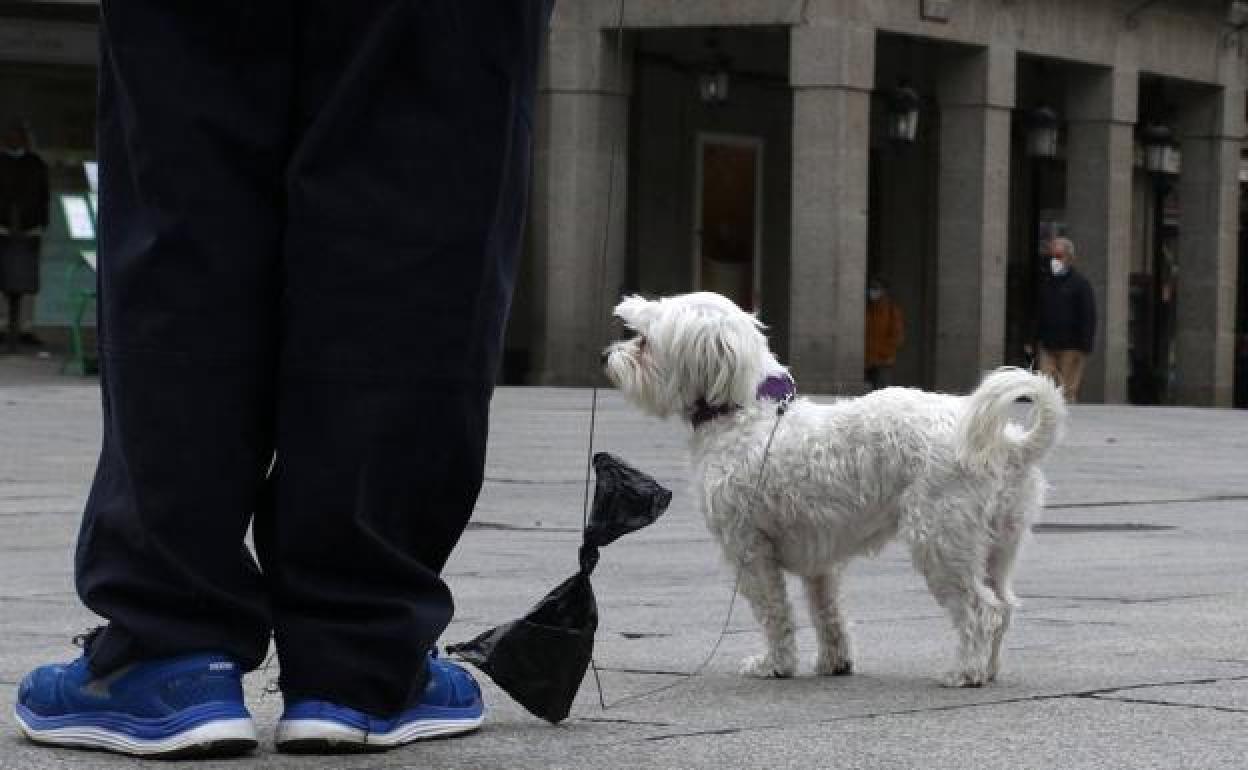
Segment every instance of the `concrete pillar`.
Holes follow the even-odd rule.
[[[599,353],[614,331],[608,319],[624,282],[628,177],[629,74],[632,58],[627,36],[622,54],[617,51],[618,34],[581,19],[588,9],[570,2],[558,4],[539,88],[535,126],[535,165],[531,213],[532,251],[535,258],[533,340],[535,363],[533,379],[537,385],[585,385],[599,380]]]
[[[1097,299],[1098,324],[1095,350],[1087,362],[1079,400],[1087,402],[1124,403],[1127,397],[1129,272],[1132,249],[1132,214],[1134,158],[1134,129],[1138,100],[1138,73],[1128,69],[1080,69],[1072,73],[1067,92],[1069,131],[1067,170],[1067,214],[1070,237],[1077,247],[1077,269],[1090,281]]]
[[[1228,407],[1232,405],[1234,369],[1234,337],[1236,301],[1240,186],[1238,176],[1244,133],[1244,93],[1239,77],[1233,77],[1229,86],[1201,91],[1184,106],[1181,122],[1182,168],[1178,185],[1182,211],[1178,260],[1175,403],[1183,405]]]
[[[874,81],[875,29],[846,23],[826,26],[797,26],[791,31],[791,81],[793,88],[792,208],[789,363],[802,390],[809,393],[860,393],[863,389],[865,286],[866,276],[870,92]]]
[[[983,371],[1002,364],[1004,357],[1011,137],[1011,113],[1015,97],[1015,51],[994,46],[986,48],[949,50],[942,59],[938,88],[940,111],[939,217],[937,244],[936,330],[933,380],[936,390],[964,393],[975,386]]]

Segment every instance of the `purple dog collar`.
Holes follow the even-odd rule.
[[[785,405],[796,396],[796,386],[794,381],[788,374],[770,376],[760,383],[756,391],[756,398],[769,400]],[[709,405],[704,399],[699,399],[695,405],[691,420],[692,424],[695,429],[715,418],[735,412],[742,407],[737,404],[724,404],[713,406]]]

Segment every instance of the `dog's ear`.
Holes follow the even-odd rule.
[[[625,298],[618,303],[614,310],[614,315],[632,329],[637,330],[644,325],[652,313],[653,303],[638,295],[632,295]]]
[[[697,319],[689,330],[687,351],[679,358],[679,365],[685,370],[677,380],[690,390],[684,394],[684,403],[694,403],[700,398],[712,405],[747,404],[754,398],[760,381],[767,352],[767,344],[754,319],[743,313],[738,316],[712,316]]]

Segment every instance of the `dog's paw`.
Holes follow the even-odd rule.
[[[853,661],[847,658],[835,657],[821,657],[816,659],[815,668],[815,673],[820,676],[846,676],[853,674]]]
[[[993,679],[985,671],[969,670],[963,670],[961,671],[954,671],[947,673],[941,683],[946,687],[955,688],[981,688]]]
[[[743,660],[740,667],[740,672],[743,676],[755,678],[788,678],[793,676],[797,670],[794,662],[779,661],[769,655],[764,654],[747,657]]]

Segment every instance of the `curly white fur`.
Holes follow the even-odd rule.
[[[997,677],[1003,638],[1016,602],[1010,583],[1019,547],[1042,505],[1046,483],[1037,465],[1059,440],[1067,415],[1062,395],[1050,379],[1006,367],[989,374],[975,391],[965,398],[896,387],[822,406],[799,397],[780,419],[774,403],[754,395],[760,381],[787,372],[769,350],[759,321],[719,295],[704,292],[660,299],[626,298],[614,312],[637,336],[611,345],[604,354],[607,377],[649,415],[693,417],[700,399],[711,406],[733,404],[742,407],[694,428],[691,441],[696,485],[707,524],[731,563],[741,570],[741,588],[765,634],[766,651],[743,662],[743,674],[784,678],[797,673],[794,616],[785,590],[785,571],[803,578],[818,642],[815,672],[827,675],[849,674],[853,668],[849,635],[838,601],[841,571],[852,557],[874,553],[895,537],[906,543],[933,596],[949,612],[958,636],[957,658],[945,681],[951,686],[981,686]],[[1032,402],[1030,427],[1011,421],[1011,411],[1021,398]],[[775,431],[763,468],[764,450]]]

